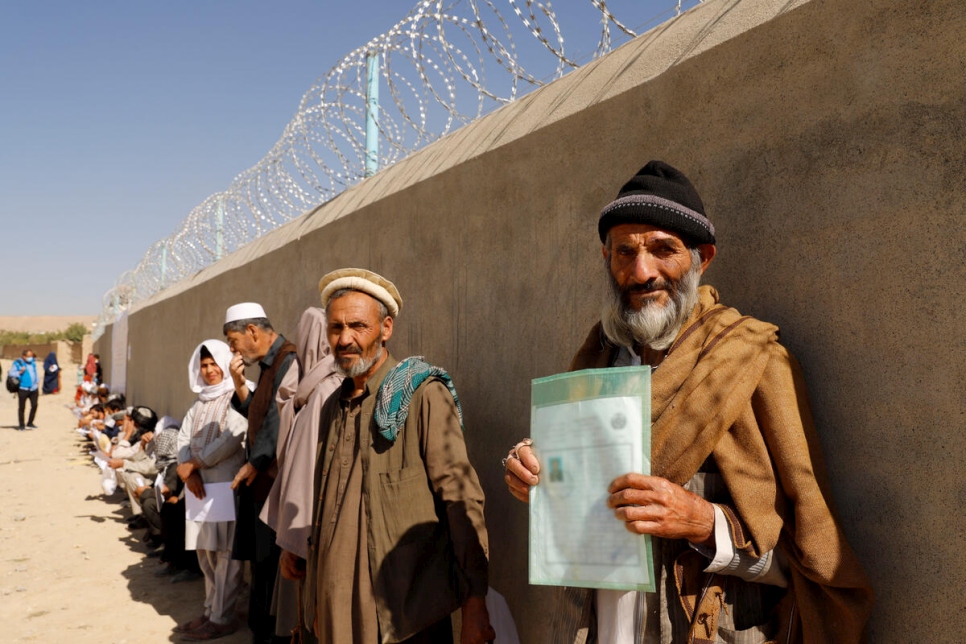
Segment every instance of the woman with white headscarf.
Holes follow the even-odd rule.
[[[235,388],[228,372],[232,354],[227,344],[219,340],[205,340],[195,350],[188,365],[189,385],[199,397],[185,416],[178,438],[178,474],[190,492],[200,499],[205,498],[205,485],[216,483],[229,483],[245,461],[243,442],[247,431],[247,420],[232,408],[230,402]],[[193,641],[212,639],[234,632],[239,627],[233,616],[242,581],[242,562],[231,559],[235,521],[201,522],[186,520],[185,549],[196,550],[205,579],[205,609],[201,616],[175,627],[184,640]]]

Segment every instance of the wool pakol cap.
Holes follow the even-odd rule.
[[[681,234],[698,244],[715,244],[715,229],[705,214],[704,205],[694,187],[685,175],[665,162],[652,160],[622,187],[616,199],[602,209],[598,224],[598,230],[601,241],[605,241],[608,231],[616,225],[634,223],[651,225]]]
[[[226,312],[225,324],[241,320],[263,318],[268,319],[264,309],[260,304],[251,302],[235,304],[228,308]]]
[[[321,279],[319,284],[322,306],[326,307],[332,295],[339,290],[348,289],[364,292],[384,304],[393,318],[397,317],[402,307],[402,299],[396,287],[393,283],[379,275],[366,269],[352,268],[343,268],[328,273]]]

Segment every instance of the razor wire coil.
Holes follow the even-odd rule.
[[[389,92],[379,107],[378,127],[379,141],[378,166],[383,168],[519,96],[611,51],[639,33],[698,4],[704,0],[665,0],[647,3],[636,0],[586,0],[567,4],[562,12],[544,0],[505,0],[514,18],[506,19],[494,0],[420,0],[399,23],[345,56],[314,83],[302,97],[296,113],[270,151],[255,165],[239,174],[225,191],[214,193],[189,212],[174,234],[153,244],[136,267],[121,274],[102,299],[102,311],[94,327],[95,340],[119,313],[198,271],[253,240],[329,200],[365,177],[366,141],[367,57],[373,52],[380,57],[379,82]],[[586,29],[589,17],[599,21],[599,31]]]

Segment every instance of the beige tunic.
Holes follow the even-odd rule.
[[[468,596],[485,596],[487,585],[487,538],[483,512],[484,497],[475,471],[469,462],[453,397],[440,380],[425,381],[414,393],[405,424],[392,444],[379,434],[372,419],[376,392],[396,361],[390,356],[367,383],[363,395],[347,401],[349,383],[322,408],[315,486],[318,503],[315,509],[306,588],[307,620],[317,617],[319,642],[365,644],[400,642],[424,632],[455,611]]]
[[[361,428],[361,397],[353,400],[341,400],[341,421],[334,445],[337,445],[324,492],[326,501],[322,508],[320,550],[318,572],[319,644],[376,644],[379,640],[376,605],[369,570],[369,561],[366,540],[367,517],[362,495],[363,479],[359,443]]]

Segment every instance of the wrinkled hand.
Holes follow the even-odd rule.
[[[150,486],[146,485],[141,485],[143,486],[139,486],[135,489],[134,494],[135,498],[139,498],[143,492],[150,488]]]
[[[306,561],[294,553],[283,549],[279,561],[280,572],[285,579],[296,581],[306,577]]]
[[[116,470],[123,467],[123,459],[112,458],[108,460],[107,465],[111,468]]]
[[[192,460],[177,465],[176,472],[181,481],[187,482],[188,478],[195,472],[197,466],[193,458]]]
[[[146,448],[149,443],[153,440],[154,435],[153,432],[147,432],[142,435],[140,440],[142,448]]]
[[[496,636],[495,632],[490,623],[484,597],[471,596],[466,599],[462,606],[462,624],[460,638],[460,644],[485,644],[494,640]]]
[[[517,450],[518,458],[511,458],[507,460],[505,474],[505,481],[511,494],[520,501],[528,504],[530,487],[538,484],[540,467],[536,457],[533,452],[532,446],[522,445]]]
[[[230,373],[237,393],[241,394],[241,390],[243,389],[247,392],[247,385],[245,377],[245,370],[246,366],[241,354],[237,352],[233,354],[233,355],[229,368]]]
[[[625,526],[629,531],[640,534],[648,534],[669,539],[685,539],[697,545],[711,545],[714,535],[714,506],[706,500],[663,478],[631,473],[616,478],[609,487],[608,507],[615,509],[615,517],[625,522]]]
[[[234,490],[238,488],[243,481],[247,485],[251,485],[258,473],[258,471],[251,463],[246,462],[239,470],[232,482],[231,489]]]
[[[198,472],[193,472],[185,482],[185,484],[194,496],[200,499],[204,499],[206,496],[203,480]]]

